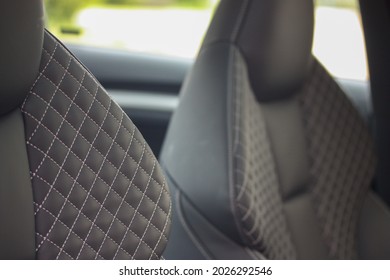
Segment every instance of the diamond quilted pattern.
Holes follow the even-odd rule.
[[[349,259],[357,257],[357,245],[356,236],[358,219],[363,202],[374,176],[375,162],[372,140],[367,128],[350,101],[323,67],[315,60],[309,77],[301,92],[297,95],[303,115],[309,155],[311,160],[310,171],[311,179],[306,191],[313,199],[313,203],[322,231],[323,239],[329,250],[329,258]],[[295,246],[289,233],[280,192],[276,165],[261,108],[256,99],[248,82],[245,64],[237,51],[234,56],[233,83],[234,100],[233,105],[233,161],[235,190],[234,195],[238,226],[242,227],[243,239],[247,246],[257,249],[269,259],[292,259],[297,257]]]
[[[324,236],[330,249],[330,255],[334,258],[348,259],[357,257],[356,230],[361,207],[365,196],[372,182],[375,168],[375,159],[372,140],[364,123],[350,101],[343,93],[336,83],[319,63],[315,61],[311,76],[299,97],[305,117],[309,150],[311,157],[311,172],[314,182],[311,188],[317,209],[317,213],[322,225]]]
[[[34,197],[36,229],[37,258],[42,259],[159,259],[165,246],[170,226],[171,203],[164,177],[156,159],[140,133],[117,104],[113,102],[97,81],[56,39],[46,32],[39,75],[21,108],[25,120],[26,138]]]
[[[283,205],[279,190],[279,186],[274,159],[272,154],[265,123],[260,106],[257,102],[248,82],[246,69],[242,59],[236,54],[234,73],[235,96],[234,107],[234,146],[233,150],[234,158],[235,192],[236,200],[240,222],[243,228],[245,242],[251,247],[256,248],[270,259],[291,259],[296,258],[296,252],[290,236],[283,210]]]

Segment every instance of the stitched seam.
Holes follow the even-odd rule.
[[[32,173],[32,177],[31,179],[35,176],[43,163],[49,152],[53,144],[58,137],[57,138],[58,133],[64,122],[65,118],[67,115],[70,109],[72,104],[68,107],[68,109],[65,115],[65,116],[62,121],[59,128],[53,138],[53,140],[47,152],[43,158],[42,159],[35,172],[36,173]],[[65,163],[68,157],[69,153],[69,150],[66,155],[54,180],[53,183],[42,202],[42,206],[45,203],[51,192],[51,191],[58,179],[60,174],[61,169],[62,170]],[[76,138],[74,138],[72,142],[71,147],[72,148],[74,144]],[[39,210],[39,209],[36,211],[35,211],[34,215],[36,215]],[[45,125],[41,124],[41,125],[47,129]],[[76,96],[80,89],[80,87],[76,94]],[[84,75],[83,80],[85,76],[85,71],[84,73]],[[27,141],[27,145],[29,142],[30,141]]]
[[[51,240],[48,237],[48,235],[46,235],[41,242],[39,247],[35,249],[37,253],[39,249],[46,240]],[[47,209],[43,207],[42,209],[45,211],[54,218],[56,218],[56,216]],[[68,229],[70,230],[70,228],[64,223],[60,220],[57,221]],[[76,237],[82,241],[83,240],[77,233],[73,232],[73,233]],[[88,245],[89,248],[96,252],[92,247]],[[35,201],[34,204],[36,204]],[[101,255],[100,257],[102,257]]]
[[[47,51],[45,50],[48,55],[49,55],[49,59],[47,63],[44,67],[42,71],[38,74],[38,76],[31,87],[29,93],[33,92],[32,91],[32,90],[40,79],[42,75],[42,73],[46,70],[53,58],[58,46],[58,43],[56,43],[53,52],[51,54]],[[22,104],[21,108],[25,108],[24,107],[28,99],[29,95],[27,95]]]
[[[76,64],[82,69],[86,69],[88,73],[91,78],[96,84],[100,86],[100,83],[87,68],[83,65],[82,65],[78,59],[75,59]],[[66,47],[65,47],[61,44],[59,44],[60,47],[65,54],[65,55],[73,57],[73,56]],[[57,41],[57,40],[50,32],[46,32],[52,40]],[[47,52],[47,51],[44,47],[43,50]]]
[[[165,186],[161,184],[153,178],[152,177],[152,181],[153,181],[164,189],[167,195],[168,193],[165,188],[167,188]],[[32,92],[33,95],[40,99],[45,103],[47,104],[47,101],[41,97],[36,93]],[[98,125],[91,117],[92,116],[87,115],[87,118],[93,122],[98,128],[102,125]],[[49,104],[50,108],[55,112],[62,118],[64,117],[53,107]],[[76,131],[77,131],[75,127],[67,120],[65,118],[65,121],[70,127]],[[100,129],[106,136],[112,140],[113,139],[104,129]],[[79,107],[78,103],[74,103],[75,106],[85,114],[87,114],[83,109]],[[138,164],[138,163],[132,156],[128,155],[127,155],[134,163]],[[124,152],[125,152],[125,150],[119,143],[115,142],[120,149]],[[81,137],[89,144],[91,143],[86,139],[84,135],[80,134]],[[103,156],[101,152],[95,147],[92,148],[97,152],[102,156]],[[141,170],[144,171],[147,176],[149,176],[149,173],[141,166]],[[137,142],[142,147],[142,143],[136,138],[134,138],[135,142]],[[111,164],[111,166],[115,168],[116,169],[115,165],[110,162],[112,161],[107,160],[107,162]],[[54,133],[49,129],[41,124],[45,128],[50,131],[50,132],[54,137]],[[120,174],[124,176],[129,180],[130,180],[127,176],[120,171]],[[69,99],[70,99],[60,88],[59,90]],[[38,119],[30,114],[30,117],[34,118],[39,123]],[[54,83],[45,76],[43,75],[48,81],[54,84]],[[130,133],[127,129],[127,128],[123,126],[121,127]],[[23,113],[28,113],[26,112],[22,110]],[[99,102],[97,99],[94,101]],[[154,157],[150,159],[154,160]],[[145,151],[148,152],[148,150]]]
[[[148,179],[148,181],[144,191],[141,198],[138,203],[137,208],[136,206],[136,211],[139,211],[139,209],[145,196],[145,194],[149,186],[151,177],[153,172],[155,168],[156,162],[154,162],[151,174]],[[127,231],[126,231],[120,243],[121,244],[122,244],[126,237],[127,233]],[[129,228],[131,226],[134,220],[135,216],[134,214],[129,224]],[[150,223],[153,218],[154,212],[153,210],[153,212],[149,220],[148,219],[148,224]],[[137,251],[139,244],[133,254],[133,258]],[[118,253],[118,249],[115,254],[114,259],[115,259]],[[141,236],[141,240],[144,238],[145,234],[144,234]],[[156,202],[155,207],[159,202],[159,198]],[[144,233],[146,232],[148,228],[149,227],[146,227]]]
[[[80,84],[80,82],[77,78],[73,76],[73,74],[66,70],[64,66],[54,58],[53,61],[55,62],[73,78],[76,82]],[[85,86],[81,85],[82,88],[86,91],[92,96],[91,92]],[[100,105],[106,110],[109,110],[98,100],[95,101]],[[87,76],[91,78],[92,78],[99,87],[100,87],[99,83],[95,80],[93,76],[89,75]],[[109,111],[110,116],[111,116],[118,122],[120,121],[110,112]],[[148,151],[146,151],[147,155],[153,157],[155,156]],[[50,79],[43,75],[41,76],[43,76],[48,80],[55,85],[55,83],[50,80]],[[124,128],[131,136],[131,132],[125,127]],[[64,92],[63,93],[69,98]],[[45,49],[43,50],[46,52],[47,52]],[[76,62],[78,61],[73,60]],[[95,120],[90,119],[93,121]],[[105,92],[103,89],[102,90]],[[82,110],[81,107],[80,109]]]
[[[229,169],[229,185],[230,205],[235,225],[241,239],[245,239],[241,223],[239,220],[239,215],[237,212],[236,190],[235,181],[236,174],[234,172],[235,163],[234,165],[235,145],[235,137],[231,134],[235,133],[235,119],[230,116],[229,112],[236,109],[235,102],[237,97],[235,75],[236,71],[234,62],[236,55],[236,49],[231,47],[229,55],[229,73],[228,71],[229,79],[228,89],[229,91],[229,102],[227,102],[227,110],[228,114],[226,120],[227,118],[228,139],[229,143],[228,147]],[[233,104],[229,103],[233,101]]]
[[[166,227],[167,227],[169,222],[170,222],[171,213],[172,209],[172,201],[170,201],[168,213],[168,215],[165,222],[163,229],[161,232],[160,236],[155,246],[152,251],[152,253],[155,253],[156,250],[161,241],[162,237],[164,237],[166,236],[162,233],[166,231]],[[153,227],[153,222],[152,225]]]
[[[48,236],[51,232],[63,210],[66,204],[66,200],[61,207],[57,217],[56,218],[54,222],[48,232],[47,235]],[[82,168],[80,168],[79,172],[76,177],[72,185],[68,195],[66,199],[67,200],[68,200],[74,187],[75,187],[75,183],[77,180],[81,172]],[[64,243],[62,248],[64,247],[67,240],[69,236],[70,232],[69,233]],[[82,126],[80,126],[80,129],[76,131],[76,135],[78,135]],[[76,137],[74,137],[72,143],[71,147],[72,147],[75,141]],[[83,120],[82,119],[82,124],[83,124],[86,118],[85,116]],[[62,168],[60,166],[59,172],[61,172]],[[44,153],[43,153],[47,158],[48,156],[48,155]],[[69,149],[67,154],[68,155],[71,149]]]
[[[67,159],[72,149],[77,137],[80,133],[81,128],[85,121],[86,117],[86,115],[85,115],[78,130],[75,129],[76,133],[76,135],[73,139],[71,145],[68,149],[67,153],[62,163],[56,176],[56,180],[53,183],[53,187],[56,182]],[[48,152],[51,150],[49,148],[46,154],[43,150],[42,152],[44,156],[40,164],[42,164],[48,156]],[[36,173],[32,173],[32,178],[33,178],[35,174],[39,171],[40,167],[39,165],[38,167],[35,172]],[[74,182],[73,184],[68,195],[68,197],[69,197],[74,187]],[[54,137],[53,142],[57,139],[58,140],[60,139],[56,136],[58,135],[53,134]],[[88,113],[92,106],[93,102],[92,100],[92,102],[86,114],[88,114]],[[78,175],[75,180],[76,182],[77,180],[82,168],[80,168]],[[39,125],[49,130],[45,125],[41,124]],[[48,192],[47,196],[49,196],[49,194],[52,188]],[[27,144],[31,143],[28,139]],[[65,121],[65,118],[63,117],[62,121]],[[40,210],[38,208],[35,214]],[[96,92],[94,97],[96,97],[97,90]],[[79,161],[83,162],[80,158]],[[45,197],[45,202],[47,198],[48,197]],[[60,212],[61,214],[62,209],[62,207]],[[88,152],[87,156],[89,154],[89,150]]]
[[[247,160],[242,155],[237,153],[238,146],[239,147],[245,148],[244,144],[240,141],[240,137],[241,127],[240,120],[242,117],[243,111],[242,104],[242,100],[246,97],[241,94],[236,94],[240,91],[237,88],[239,84],[242,88],[242,73],[243,69],[239,66],[237,62],[237,58],[233,59],[234,70],[241,68],[237,71],[235,71],[234,80],[235,78],[235,87],[236,85],[235,92],[236,92],[235,99],[236,119],[235,128],[236,132],[235,137],[235,143],[234,156],[235,160],[240,159],[245,162]],[[237,204],[240,204],[240,200],[246,191],[248,186],[246,173],[245,170],[240,170],[235,165],[235,172],[237,177],[237,172],[242,173],[243,177],[242,185],[240,186],[235,183],[236,193],[236,200]],[[248,212],[253,210],[252,209],[248,209]]]
[[[73,180],[75,180],[67,171],[63,170],[62,171]],[[88,192],[80,183],[76,182],[76,184],[80,186],[87,194]],[[32,144],[29,144],[34,148],[38,150],[38,151],[43,153],[43,151],[39,149],[39,148]],[[55,165],[59,166],[59,164],[54,161],[49,155],[48,158],[48,159],[52,161]],[[90,197],[91,197],[99,204],[101,204],[101,202],[99,202],[91,193]],[[126,201],[125,202],[126,206],[127,205],[134,210],[136,209]],[[121,200],[122,198],[113,188],[112,190]],[[149,220],[142,214],[138,212],[138,214],[142,217],[147,221]],[[38,175],[36,175],[36,178],[43,178]],[[108,184],[107,183],[103,181],[103,182],[108,188]],[[136,187],[133,182],[133,184],[130,186]],[[161,230],[156,227],[157,230],[161,232]],[[113,214],[106,209],[112,216]],[[47,183],[50,187],[50,183],[47,182]],[[55,191],[59,191],[58,190],[54,188]],[[164,212],[164,214],[166,213],[162,210],[160,211]],[[140,190],[136,188],[138,191]],[[165,238],[167,238],[166,235]]]
[[[40,126],[39,124],[41,124],[48,110],[51,103],[55,96],[58,91],[59,88],[62,83],[63,80],[66,75],[66,71],[67,71],[66,69],[58,85],[53,84],[56,88],[50,99],[47,103],[47,105],[43,114],[38,124],[27,141],[30,141],[32,137],[33,137]],[[72,60],[72,58],[70,58],[68,63],[67,68],[68,69]],[[43,76],[43,73],[42,74]]]
[[[93,189],[96,185],[95,183],[100,173],[105,161],[105,156],[95,176],[90,188],[84,201],[78,213],[78,214],[71,227],[71,229],[73,229],[89,197]],[[68,195],[68,197],[69,197],[80,175],[83,168],[86,164],[86,161],[92,149],[92,147],[96,140],[100,132],[101,128],[100,126],[89,148],[86,156],[82,163],[81,167],[80,167],[75,179],[73,183],[70,191]],[[68,235],[64,243],[63,242],[63,247],[64,247],[69,237],[69,233]],[[86,115],[83,120],[79,130],[81,130],[81,128],[86,118]],[[108,114],[106,113],[105,118],[104,116],[103,123],[104,123]],[[97,85],[97,87],[96,94],[99,88]],[[93,101],[90,106],[91,109],[93,103]],[[61,209],[60,213],[63,210]],[[74,139],[76,138],[75,136]]]
[[[30,142],[26,144],[31,145],[39,151],[44,154],[44,151],[34,145]],[[96,174],[92,169],[91,167],[86,164],[85,166],[87,167],[89,171],[96,175]],[[99,177],[99,178],[106,186],[110,186],[109,185],[103,178]],[[57,139],[58,141],[68,149],[70,148],[68,146],[59,139]],[[118,172],[123,176],[129,181],[131,181],[127,176],[120,171]],[[72,150],[70,151],[78,160],[82,161]],[[27,112],[23,112],[32,118],[36,120],[36,118],[29,113]],[[142,193],[142,191],[137,185],[133,184],[133,185],[136,189]],[[81,134],[78,136],[80,136],[89,144],[90,144],[88,140]],[[46,156],[49,158],[59,166],[60,166],[54,159],[49,156]],[[118,169],[108,160],[107,159],[107,163],[109,163],[113,168]],[[133,159],[130,155],[126,155],[131,159],[138,165],[138,162]],[[43,124],[42,127],[45,127],[52,135],[52,131],[45,126]],[[103,156],[94,146],[93,148],[94,150],[99,153],[99,155]],[[143,171],[149,176],[149,172],[148,174],[141,166],[139,168]],[[152,203],[155,203],[150,197],[146,196]],[[160,210],[167,214],[164,210],[160,207]],[[167,191],[165,189],[165,194],[169,195]],[[70,126],[72,125],[66,121],[68,120],[64,120],[70,125]]]
[[[157,205],[160,201],[162,193],[162,189],[160,187],[160,191],[159,196],[157,200],[157,202],[154,207],[151,217],[149,220],[147,225],[141,238],[143,239],[145,236],[150,226],[151,222],[154,217],[157,207]],[[133,255],[134,256],[135,256],[139,249],[141,243],[139,242],[135,251]],[[154,170],[156,163],[157,162],[154,162],[153,169]],[[142,197],[140,202],[139,205],[140,206],[143,199],[143,197]],[[150,176],[147,186],[147,188],[150,182]],[[150,257],[149,260],[151,257],[150,255]]]
[[[95,223],[98,216],[110,192],[114,183],[114,180],[111,185],[110,185],[108,189],[105,197],[102,202],[97,214],[93,222],[94,223]],[[109,148],[101,164],[97,173],[98,174],[100,173],[103,167],[107,157],[111,150],[114,143],[114,139],[111,143]],[[117,131],[114,137],[115,140],[117,136],[121,127],[121,126],[123,119],[123,111],[122,114],[121,122],[119,123]],[[88,195],[91,193],[96,181],[98,176],[95,176],[94,181],[93,181],[89,192]],[[81,248],[82,249],[84,246],[86,239],[88,239],[90,233],[92,229],[92,227],[91,227]],[[85,200],[81,208],[83,208],[84,207],[87,200]],[[96,134],[98,135],[100,132],[100,131]],[[96,136],[95,141],[97,137],[98,136]],[[81,250],[80,251],[79,253],[81,253]]]
[[[47,239],[47,241],[59,249],[61,248],[51,240],[49,239]],[[75,259],[69,254],[65,251],[64,252],[67,256],[73,260]],[[43,238],[45,237],[41,234],[37,232],[36,231],[36,235],[42,238]]]
[[[77,96],[79,92],[81,87],[79,87],[73,99],[72,99],[70,104],[67,110],[62,118],[62,120],[57,130],[54,134],[53,140],[51,142],[48,148],[46,153],[48,154],[50,151],[57,138],[58,140],[58,134],[63,125],[64,122],[70,110],[70,109],[74,103],[74,101]],[[45,157],[44,156],[33,174],[36,173],[37,173],[45,159]],[[85,76],[85,72],[84,71],[83,79],[84,81]],[[53,107],[49,104],[48,103],[48,107],[52,108]],[[39,127],[42,123],[41,121],[37,127]],[[31,141],[31,138],[33,135],[29,138],[30,139],[27,141]],[[44,117],[45,116],[42,116],[42,121]],[[72,145],[74,142],[73,140],[73,142]],[[65,159],[64,162],[66,159],[65,157]]]
[[[92,223],[92,221],[86,214],[82,212],[82,216]],[[95,224],[96,228],[101,232],[104,234],[106,234],[103,230],[103,229],[98,226],[99,225]],[[123,221],[122,221],[118,218],[115,219],[120,223],[120,224],[126,228],[127,228]],[[140,237],[135,232],[130,229],[129,231],[137,238],[139,239]],[[108,235],[108,239],[118,246],[120,245]],[[39,179],[48,185],[50,185],[46,180],[39,176],[37,178]],[[80,210],[69,200],[67,202],[72,206],[78,211]],[[43,209],[54,217],[56,216],[48,210],[44,207],[41,208]],[[106,212],[112,216],[114,215],[106,208],[104,206],[103,208]],[[66,199],[57,189],[53,189],[63,198]],[[91,196],[95,201],[99,203],[91,194],[90,198]],[[38,203],[34,202],[35,205],[38,205]],[[59,221],[63,224],[64,224],[60,219]],[[66,227],[69,229],[70,229],[68,226]],[[129,253],[128,255],[131,257],[131,256]],[[144,244],[148,246],[146,243]],[[124,249],[123,250],[127,253]],[[97,251],[95,250],[94,250],[95,252]]]
[[[249,218],[252,214],[252,209],[243,204],[239,202],[237,202],[237,206],[241,208],[241,210],[242,210],[246,212],[242,213],[241,222],[243,222]]]
[[[116,217],[119,212],[119,210],[125,200],[125,196],[126,198],[128,191],[131,189],[129,188],[128,188],[122,200],[121,201],[120,205],[117,209],[114,215],[114,219]],[[105,235],[100,247],[98,251],[96,252],[100,252],[100,250],[101,250],[105,240],[108,236],[108,232],[109,232],[113,224],[114,220],[112,220],[106,234]],[[138,171],[138,169],[139,165],[138,165],[133,175],[133,177],[132,179],[133,181]],[[143,149],[140,161],[142,160],[144,154],[145,148],[144,146],[144,149]],[[152,251],[152,247],[151,249],[148,244],[147,244],[143,241],[146,246],[150,248]],[[127,230],[128,229],[130,228],[126,226]],[[132,184],[132,180],[130,183],[130,185]],[[135,215],[134,213],[133,218]],[[134,211],[137,212],[137,210]],[[96,259],[97,255],[95,258]],[[98,253],[97,254],[98,256]]]
[[[93,223],[95,223],[97,218],[98,217],[103,206],[109,194],[113,187],[113,185],[116,179],[119,172],[117,171],[115,176],[113,180],[101,205],[95,218]],[[127,153],[131,146],[133,140],[134,134],[133,132],[133,134],[127,149],[126,152]],[[118,169],[119,170],[122,166],[126,157],[126,154],[124,154],[122,161]],[[92,225],[87,235],[87,239],[92,229]],[[120,127],[120,126],[119,126],[118,131],[119,133]],[[115,219],[115,216],[113,216],[113,219]],[[135,212],[136,212],[140,213],[139,212],[135,210]],[[136,131],[134,130],[133,130],[134,132]],[[116,136],[118,134],[117,132]],[[133,214],[135,215],[137,213]],[[123,116],[123,111],[122,114]],[[108,232],[110,229],[107,231]],[[119,246],[121,246],[120,244]],[[84,244],[83,245],[84,247]],[[119,251],[119,248],[118,249]]]
[[[105,200],[113,187],[113,185],[119,173],[129,181],[130,181],[129,177],[122,173],[120,169],[126,159],[130,158],[133,162],[137,164],[137,170],[136,175],[139,169],[150,177],[141,201],[142,201],[145,195],[154,205],[152,217],[153,218],[157,209],[158,208],[168,216],[164,225],[163,231],[161,231],[152,223],[152,219],[148,219],[136,210],[134,216],[137,214],[147,221],[148,225],[141,238],[136,250],[137,251],[142,241],[150,250],[151,248],[153,254],[158,258],[157,254],[155,253],[155,249],[163,237],[167,239],[164,232],[169,221],[169,216],[171,212],[171,201],[169,205],[168,215],[159,205],[163,193],[168,194],[165,182],[161,184],[153,178],[156,162],[152,153],[147,149],[145,149],[145,143],[142,144],[135,136],[135,128],[130,132],[128,128],[122,125],[124,113],[121,109],[121,120],[119,121],[118,119],[110,110],[112,103],[111,99],[107,110],[107,108],[97,99],[99,89],[102,89],[99,84],[93,76],[87,75],[98,85],[94,96],[83,84],[86,74],[90,74],[84,70],[83,76],[80,83],[68,70],[73,61],[75,61],[77,65],[81,66],[81,64],[71,56],[67,50],[62,46],[60,46],[69,57],[69,64],[65,67],[54,58],[59,45],[57,42],[51,55],[45,48],[44,52],[50,56],[49,60],[35,81],[30,91],[35,96],[42,100],[47,106],[40,122],[39,120],[24,110],[21,111],[39,123],[30,137],[27,144],[43,154],[44,156],[35,171],[36,172],[30,171],[36,178],[42,180],[51,188],[47,196],[48,196],[53,189],[65,199],[64,206],[67,202],[77,209],[75,205],[71,203],[68,199],[73,189],[75,184],[80,185],[83,190],[87,192],[87,197],[86,198],[72,226],[73,227],[81,214],[94,224],[82,211],[86,200],[90,197],[94,199],[101,207],[94,220],[96,220],[102,208],[117,220],[124,226],[126,225],[116,217],[104,207],[104,200],[102,204],[94,197],[88,193],[77,181],[80,174],[80,171],[74,180],[72,188],[67,199],[55,188],[55,185],[61,170],[68,176],[73,179],[63,168],[65,162],[70,152],[79,160],[83,163],[82,167],[86,166],[92,173],[96,175],[94,182],[99,178],[105,185],[109,187]],[[73,104],[85,114],[83,124],[86,118],[90,119],[99,129],[98,136],[101,130],[106,136],[112,140],[110,147],[105,157],[82,135],[80,135],[90,146],[86,159],[92,148],[95,151],[105,159],[109,154],[115,143],[118,148],[125,152],[122,162],[119,168],[116,168],[114,164],[107,160],[104,160],[98,172],[96,174],[90,167],[85,164],[86,158],[83,162],[71,149],[73,148],[74,141],[69,149],[58,137],[58,134],[64,122],[70,125],[72,129],[79,133],[82,127],[82,124],[79,130],[76,130],[69,122],[66,118]],[[79,105],[74,103],[75,100],[81,88],[85,89],[94,99],[91,104],[88,112],[93,104],[98,104],[107,111],[107,113],[115,119],[119,124],[118,129],[114,137],[111,137],[102,127],[104,123],[100,126],[86,113],[81,109]],[[63,117],[57,110],[55,110],[51,104],[52,100],[54,100],[56,93],[61,92],[70,100],[71,98],[60,89],[61,85],[67,73],[68,75],[78,82],[79,86],[75,96],[72,98],[71,103]],[[141,159],[138,163],[134,158],[127,154],[129,149],[133,141],[144,146],[143,154],[145,154],[153,160],[153,168],[150,174],[141,166]],[[30,141],[38,129],[41,125],[50,133],[55,137],[51,142],[46,152],[32,144]],[[46,158],[47,158],[61,168],[60,169],[56,176],[54,183],[50,184],[37,174]],[[33,91],[42,76],[52,84],[54,85],[55,90],[49,101],[46,101],[35,93]],[[66,157],[61,166],[52,159],[49,154],[54,144],[56,138],[60,143],[65,146],[68,150]],[[55,133],[49,129],[42,123],[50,107],[52,109],[62,118],[60,126]],[[47,68],[53,61],[59,65],[65,72],[62,76],[60,81],[57,85],[47,77],[44,74]],[[156,245],[153,250],[143,239],[149,226],[151,225],[161,233]],[[105,162],[111,165],[115,169],[117,170],[114,180],[110,186],[99,175]],[[130,135],[132,136],[129,146],[126,152],[122,146],[115,141],[122,128]],[[156,203],[145,194],[150,184],[151,180],[161,187],[158,199]],[[38,207],[42,207],[45,211],[50,213],[57,221],[54,221],[53,227],[58,221],[71,230],[70,231],[57,257],[63,252],[72,258],[63,248],[66,244],[72,230],[72,229],[66,226],[59,218],[61,214],[62,209],[57,217],[51,213],[43,206],[47,198],[46,197],[40,206],[38,203],[34,202]],[[49,237],[53,229],[51,228],[43,241],[47,240],[54,244],[48,237]],[[139,187],[130,182],[130,186],[134,186],[136,190],[142,193]],[[24,101],[21,107],[24,108],[27,100],[30,95],[28,95]],[[83,247],[86,242],[90,233],[90,231],[83,243]],[[120,197],[120,195],[113,189],[113,193]],[[78,258],[83,248],[82,246],[77,256]],[[126,200],[124,202],[135,210]],[[139,237],[134,232],[130,230],[138,239]],[[93,182],[89,193],[90,193],[94,186]],[[122,249],[126,254],[130,256],[126,250]],[[104,233],[96,224],[95,226]],[[108,236],[116,245],[117,243]],[[82,240],[76,233],[75,235],[81,240]],[[130,187],[128,187],[126,194],[129,191]],[[93,250],[88,243],[87,246]],[[103,93],[106,94],[106,93],[103,88]],[[122,198],[125,200],[126,195]],[[93,142],[96,140],[96,136]],[[39,248],[35,249],[38,251]],[[99,254],[96,255],[101,257]],[[119,212],[120,207],[118,209]]]

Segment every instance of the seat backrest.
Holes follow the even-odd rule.
[[[0,151],[1,158],[0,217],[2,223],[0,238],[0,259],[159,259],[165,247],[170,227],[171,202],[166,182],[156,159],[139,131],[121,109],[109,96],[92,74],[55,38],[43,28],[43,9],[41,0],[17,1],[1,3],[2,55],[4,59],[0,67],[7,78],[1,78],[0,130],[3,136]]]
[[[375,161],[370,134],[353,105],[330,75],[311,54],[313,34],[313,4],[311,0],[274,0],[270,1],[250,0],[221,0],[194,66],[183,87],[179,106],[172,119],[162,153],[161,160],[175,195],[173,238],[167,249],[166,258],[228,258],[315,259],[338,258],[346,259],[358,257],[357,231],[360,213],[373,178]],[[175,249],[178,242],[190,249],[191,253],[183,253]]]

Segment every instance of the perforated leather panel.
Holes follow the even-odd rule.
[[[375,166],[375,160],[371,137],[363,121],[354,107],[335,82],[318,62],[314,60],[310,76],[301,91],[296,94],[302,114],[306,144],[310,165],[307,183],[294,197],[304,197],[310,199],[311,210],[314,212],[321,230],[321,239],[327,249],[330,258],[352,259],[357,257],[357,224],[364,199],[372,182]],[[280,184],[280,176],[275,155],[275,147],[269,138],[268,124],[264,117],[261,105],[256,100],[248,80],[245,62],[237,51],[234,58],[233,73],[234,110],[233,125],[233,149],[234,199],[237,217],[237,224],[241,229],[243,241],[248,246],[256,249],[271,259],[297,259],[297,245],[293,241],[290,226],[286,216],[284,204],[288,198],[282,199]],[[312,225],[306,224],[308,228]]]
[[[34,197],[36,232],[36,255],[38,259],[159,259],[166,244],[170,225],[171,202],[163,174],[156,159],[140,133],[131,121],[94,78],[56,39],[46,32],[39,75],[21,108],[24,116],[27,146]]]
[[[314,61],[310,77],[299,97],[304,115],[311,166],[311,174],[313,181],[310,187],[325,240],[329,248],[331,257],[344,259],[357,258],[357,222],[366,196],[373,179],[375,168],[375,156],[373,150],[373,144],[368,129],[355,108],[333,79],[318,62]]]

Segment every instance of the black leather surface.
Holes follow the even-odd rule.
[[[159,259],[165,247],[169,233],[171,204],[166,182],[158,163],[149,147],[138,130],[127,116],[109,96],[93,76],[56,39],[46,32],[39,76],[21,107],[25,124],[26,140],[34,200],[34,209],[36,229],[36,251],[38,259]]]
[[[167,174],[167,178],[171,191],[173,203],[173,220],[178,222],[172,223],[172,230],[164,256],[167,260],[198,259],[221,259],[225,260],[266,259],[255,250],[239,245],[222,232],[217,229],[214,224],[210,223],[204,215],[193,206],[188,198],[179,190],[174,182],[170,180],[169,174]]]
[[[0,115],[7,113],[16,108],[23,101],[38,73],[43,39],[43,26],[44,22],[42,0],[15,0],[11,1],[0,1],[0,8],[1,13],[0,22],[0,34],[2,42],[0,45],[0,55],[1,59],[0,70]]]
[[[311,54],[312,11],[312,1],[242,1],[222,0],[200,53],[182,89],[179,107],[173,116],[162,152],[162,164],[174,182],[182,198],[174,209],[187,217],[186,221],[178,219],[173,222],[186,224],[187,234],[193,241],[195,235],[210,259],[217,256],[224,250],[205,243],[216,241],[204,232],[210,233],[207,221],[243,248],[247,247],[271,259],[352,259],[358,257],[357,233],[359,216],[366,195],[371,185],[375,167],[375,157],[369,131],[351,102],[332,78]],[[270,63],[272,56],[289,46],[291,40],[291,54],[298,57]],[[251,36],[252,43],[258,41],[253,50],[257,57],[247,50]],[[268,79],[263,79],[262,72],[275,74],[275,79]],[[284,26],[287,33],[278,29],[288,23],[296,27]],[[290,64],[284,69],[279,69],[284,63]],[[268,57],[264,50],[272,51]],[[294,31],[302,34],[293,37]],[[268,87],[275,82],[276,87]]]
[[[18,109],[6,115],[0,117],[0,157],[1,161],[0,166],[0,246],[0,259],[35,259],[35,230],[32,187],[30,181],[29,166],[25,142],[24,124],[22,115]]]
[[[164,165],[174,179],[178,187],[203,215],[207,216],[210,222],[235,241],[240,242],[241,238],[234,221],[234,209],[231,204],[230,190],[231,186],[230,161],[229,156],[231,152],[228,147],[230,131],[228,116],[230,115],[229,109],[231,100],[229,99],[230,89],[226,81],[232,78],[229,60],[231,50],[228,44],[223,43],[211,46],[203,50],[197,60],[184,85],[179,107],[174,113],[163,148],[161,158]]]
[[[321,225],[323,237],[329,249],[329,254],[331,258],[349,259],[358,257],[357,229],[359,216],[366,196],[373,182],[376,164],[376,157],[374,151],[373,140],[367,126],[352,103],[329,74],[319,63],[314,63],[311,74],[302,91],[298,97],[300,101],[304,118],[308,152],[310,159],[310,174],[312,178],[309,189],[312,194],[315,210]]]
[[[221,1],[204,41],[203,48],[218,42],[229,42],[236,45],[243,55],[247,63],[249,72],[250,82],[258,101],[271,101],[293,95],[299,88],[307,76],[311,62],[311,51],[313,36],[314,16],[313,1],[301,0],[294,1],[288,0],[276,0],[272,1],[262,0],[227,0]]]

